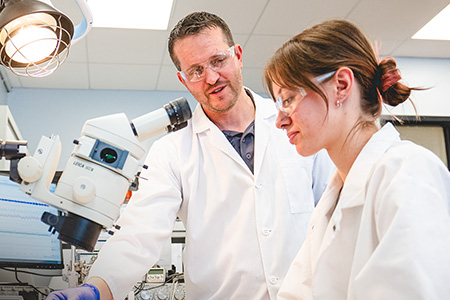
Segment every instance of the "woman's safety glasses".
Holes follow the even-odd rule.
[[[275,103],[278,110],[284,113],[289,116],[295,109],[298,103],[305,97],[307,93],[304,88],[300,87],[298,89],[298,93],[295,94],[295,96],[285,98],[284,100],[281,94],[276,98]],[[331,77],[335,74],[335,71],[334,71],[315,77],[314,80],[315,82],[320,83],[327,79]]]

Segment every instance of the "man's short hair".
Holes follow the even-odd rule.
[[[170,56],[176,68],[181,71],[180,63],[178,59],[174,53],[174,46],[175,42],[189,36],[197,34],[206,29],[221,28],[222,30],[225,41],[230,47],[234,45],[234,42],[231,31],[225,21],[216,15],[208,12],[201,11],[192,13],[186,16],[177,23],[170,33],[168,41],[168,48]]]

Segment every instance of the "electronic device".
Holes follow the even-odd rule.
[[[450,170],[450,117],[444,117],[422,116],[419,117],[413,116],[397,116],[393,117],[389,116],[383,116],[380,121],[381,125],[383,125],[387,122],[391,122],[396,128],[399,131],[401,139],[410,140],[430,150],[436,154]]]
[[[164,268],[152,268],[147,272],[146,277],[146,282],[151,283],[164,283],[166,278],[166,272]]]
[[[8,153],[7,159],[18,159],[16,172],[11,169],[10,173],[16,174],[18,178],[11,178],[21,183],[20,189],[35,199],[47,204],[63,212],[62,215],[44,212],[40,220],[49,225],[52,233],[59,232],[58,239],[88,251],[93,250],[102,229],[112,233],[120,228],[113,226],[120,212],[120,206],[129,190],[137,190],[140,171],[147,166],[143,165],[147,152],[147,147],[142,143],[151,138],[169,132],[176,131],[186,126],[192,114],[186,98],[177,98],[161,108],[129,121],[125,114],[115,114],[86,121],[79,138],[74,140],[75,146],[71,156],[62,172],[54,193],[49,192],[49,186],[55,174],[61,150],[60,136],[42,137],[33,155],[23,155],[25,144],[14,142],[11,148],[3,141],[0,153]],[[11,153],[11,149],[17,149],[17,155]]]
[[[135,295],[134,299],[139,300],[185,300],[185,286],[184,282],[176,282],[174,283],[167,283],[163,284],[159,283],[146,283],[140,287],[139,291],[134,291]]]
[[[64,269],[61,242],[55,235],[48,231],[48,226],[41,222],[41,215],[45,212],[59,214],[57,209],[34,199],[20,190],[20,185],[10,180],[8,176],[0,174],[0,267],[7,267],[28,268],[39,269]]]
[[[52,291],[46,287],[34,287],[25,285],[5,284],[0,284],[0,300],[45,300],[46,296]]]

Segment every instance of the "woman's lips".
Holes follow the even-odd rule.
[[[295,137],[298,133],[298,131],[294,132],[288,132],[287,135],[291,144],[294,144],[294,141],[293,141]]]

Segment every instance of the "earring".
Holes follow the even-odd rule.
[[[339,107],[341,106],[340,100],[338,99],[336,103],[336,106]],[[342,94],[340,97],[341,101],[343,98]]]

